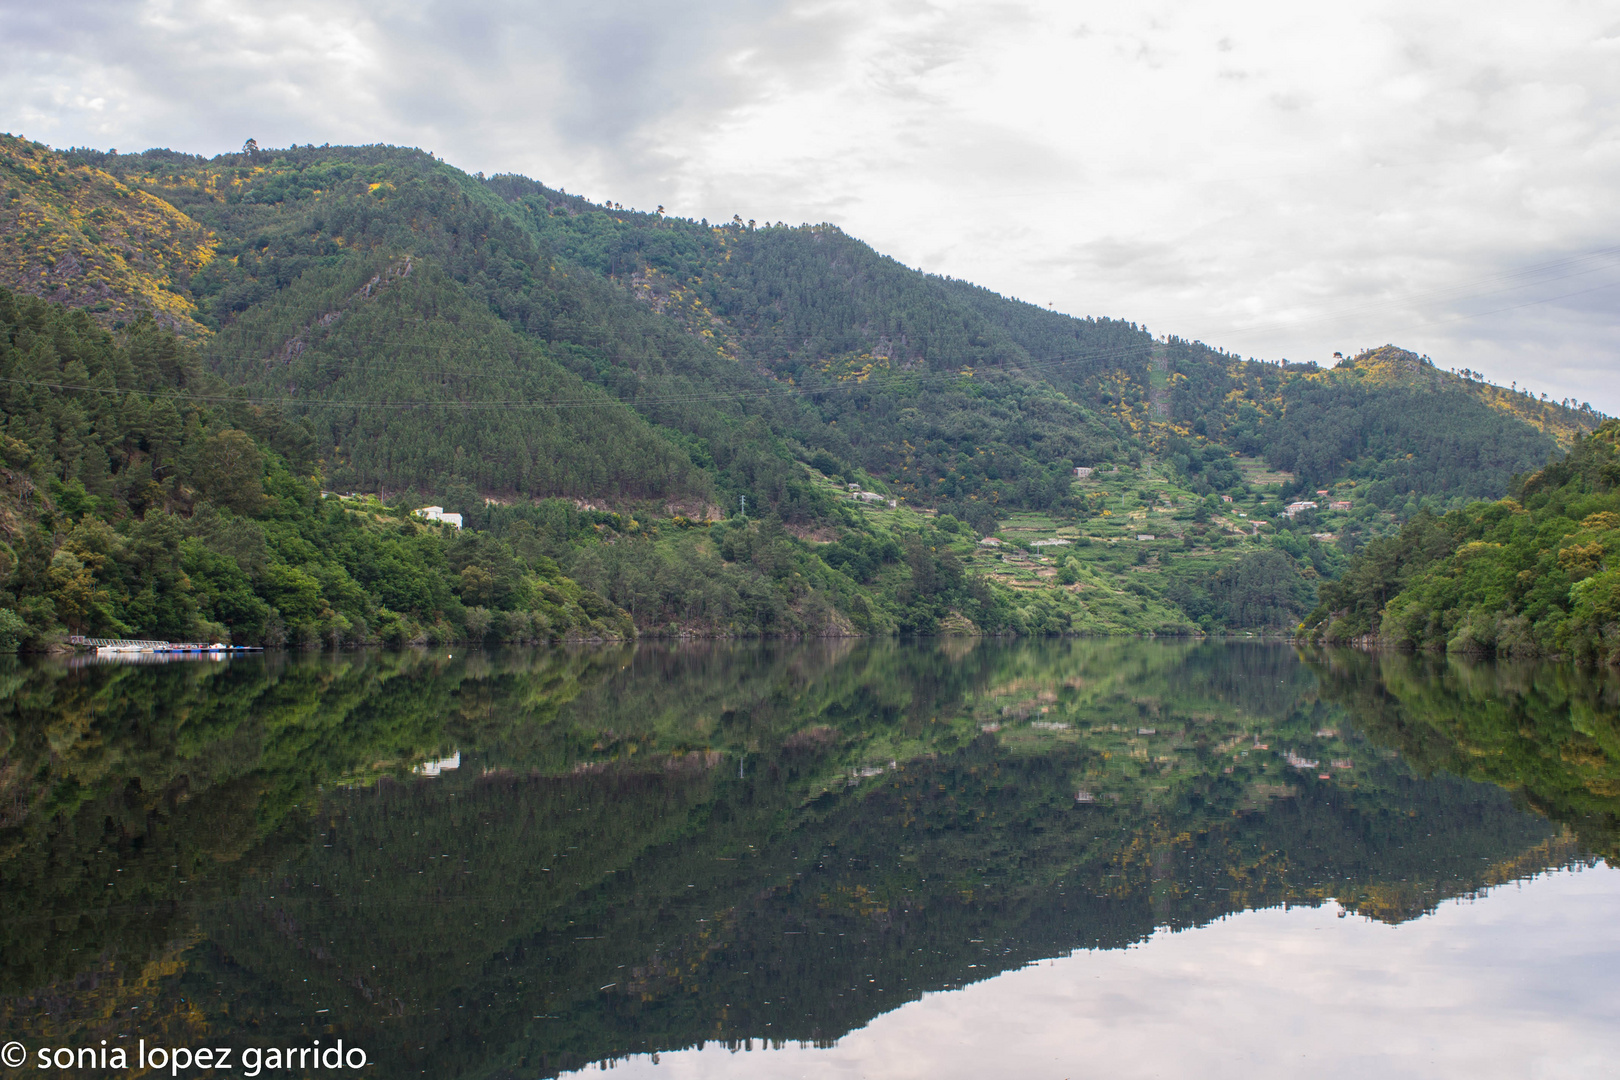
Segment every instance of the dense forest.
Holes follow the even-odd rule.
[[[310,482],[310,433],[302,424],[238,400],[171,335],[143,322],[119,342],[80,313],[0,290],[0,482],[5,486],[5,543],[0,544],[0,633],[11,647],[65,630],[86,636],[300,645],[460,639],[483,629],[511,640],[630,635],[634,630],[626,614],[563,576],[553,561],[537,553],[526,559],[504,541],[477,534],[457,536],[408,516],[403,503],[372,516],[349,512]]]
[[[1074,632],[1169,632],[1294,626],[1343,557],[1408,521],[1504,494],[1512,477],[1547,465],[1602,419],[1589,406],[1511,393],[1390,346],[1322,366],[1260,363],[1111,317],[1075,318],[901,265],[830,225],[693,221],[590,202],[519,175],[470,176],[419,150],[383,146],[258,148],[207,158],[169,150],[60,152],[8,135],[0,139],[0,285],[82,312],[121,348],[174,353],[160,393],[112,395],[176,415],[190,460],[226,426],[254,444],[265,490],[341,493],[349,509],[307,513],[402,528],[402,508],[436,503],[476,524],[486,555],[463,589],[464,560],[448,555],[441,585],[385,596],[346,565],[305,605],[253,583],[233,609],[204,589],[188,600],[137,602],[133,575],[82,614],[46,600],[42,577],[10,582],[23,638],[39,644],[59,628],[297,643],[605,634],[614,608],[642,632],[711,633]],[[125,406],[93,405],[104,389],[67,392],[81,412],[64,420],[26,379],[8,390],[6,423],[39,473],[59,475],[66,504],[42,481],[28,495],[78,523],[86,512],[125,538],[149,516],[242,515]],[[972,559],[972,540],[1039,527],[1051,541],[1092,537],[1110,545],[1181,542],[1111,558],[1031,559],[1011,575]],[[562,616],[519,590],[478,584],[503,575],[581,588],[601,610]],[[889,526],[850,511],[850,490],[911,513]],[[71,534],[55,522],[31,540],[8,528],[7,545],[62,548]],[[1332,494],[1301,517],[1287,503]],[[170,491],[143,495],[143,468]],[[7,511],[26,533],[38,511]],[[312,575],[308,554],[276,556]]]
[[[1472,504],[1439,517],[1423,514],[1406,523],[1398,534],[1369,543],[1351,563],[1341,580],[1323,586],[1318,607],[1304,627],[1321,640],[1338,641],[1370,637],[1401,646],[1507,656],[1562,655],[1611,663],[1620,661],[1620,572],[1607,563],[1620,546],[1620,421],[1607,421],[1590,437],[1579,440],[1566,458],[1517,481],[1510,498]]]
[[[778,517],[694,523],[682,516],[661,525],[556,499],[518,506],[484,505],[463,531],[418,519],[411,498],[351,500],[320,490],[313,478],[309,427],[233,394],[173,335],[141,322],[117,340],[82,313],[0,290],[0,406],[6,542],[0,549],[0,634],[12,649],[65,631],[86,636],[300,645],[624,637],[672,627],[709,634],[931,633],[953,611],[990,630],[1023,629],[1019,614],[959,566],[932,526],[881,535],[844,508],[844,538],[818,550],[786,530]],[[634,415],[616,409],[612,415],[646,432]]]
[[[1191,429],[1241,453],[1261,456],[1273,467],[1295,475],[1300,494],[1342,480],[1354,481],[1358,498],[1407,517],[1424,507],[1436,510],[1456,501],[1502,494],[1515,474],[1535,470],[1557,455],[1561,438],[1565,445],[1597,424],[1599,416],[1589,410],[1495,398],[1488,387],[1437,369],[1427,359],[1391,346],[1364,352],[1326,370],[1310,365],[1283,367],[1245,363],[1177,339],[1169,346],[1174,411]]]

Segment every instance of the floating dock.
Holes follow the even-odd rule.
[[[175,642],[135,639],[98,639],[75,635],[69,639],[69,643],[77,647],[92,650],[98,655],[113,656],[186,654],[191,655],[214,655],[221,656],[235,653],[263,651],[262,647],[203,642]]]

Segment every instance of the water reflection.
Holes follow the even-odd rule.
[[[992,1077],[1189,1077],[1249,1080],[1306,1076],[1340,1078],[1601,1078],[1611,1076],[1620,1045],[1613,1019],[1620,1009],[1620,924],[1614,918],[1620,871],[1548,875],[1479,902],[1447,901],[1430,917],[1392,929],[1377,922],[1341,917],[1337,905],[1244,912],[1191,933],[1162,931],[1130,950],[1091,951],[1049,959],[951,993],[928,995],[877,1018],[830,1048],[774,1047],[757,1039],[737,1054],[716,1046],[643,1056],[621,1063],[615,1074],[630,1080],[719,1080],[824,1076],[922,1080]]]
[[[926,993],[956,990],[1052,957],[1103,956],[1241,912],[1327,902],[1382,924],[1400,924],[1486,888],[1614,853],[1618,750],[1614,679],[1568,668],[1511,668],[1238,645],[1095,641],[1018,644],[955,641],[441,654],[276,655],[215,665],[71,669],[46,662],[6,666],[0,780],[0,1023],[9,1037],[56,1044],[128,1037],[265,1043],[338,1037],[367,1049],[382,1075],[531,1076],[713,1044],[828,1047]]]
[[[1613,674],[1563,665],[1508,662],[1481,664],[1444,658],[1398,654],[1372,655],[1346,651],[1313,655],[1310,667],[1320,677],[1323,697],[1344,709],[1370,738],[1393,749],[1423,775],[1446,773],[1499,785],[1515,793],[1532,809],[1572,828],[1587,848],[1612,860],[1620,858],[1620,682]]]

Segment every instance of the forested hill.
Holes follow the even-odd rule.
[[[1424,513],[1406,523],[1399,534],[1368,543],[1341,579],[1322,588],[1319,606],[1305,622],[1310,634],[1330,642],[1372,637],[1393,645],[1476,654],[1515,656],[1564,655],[1614,664],[1620,661],[1620,567],[1610,562],[1620,551],[1620,421],[1607,421],[1591,436],[1578,441],[1567,458],[1519,481],[1510,498],[1476,503],[1438,518]]]
[[[1262,456],[1274,467],[1295,474],[1307,489],[1329,486],[1346,477],[1358,483],[1358,497],[1390,509],[1429,499],[1431,508],[1461,498],[1494,496],[1505,492],[1513,475],[1539,467],[1603,419],[1590,408],[1539,400],[1464,376],[1439,370],[1427,358],[1390,346],[1364,352],[1324,370],[1316,365],[1276,366],[1239,361],[1173,338],[1167,350],[1173,414],[1197,433],[1241,453]]]
[[[1216,594],[1241,578],[1236,562],[1274,550],[1291,566],[1259,607],[1268,625],[1304,612],[1317,577],[1331,576],[1347,550],[1417,514],[1504,493],[1512,476],[1539,468],[1602,418],[1588,408],[1527,398],[1393,349],[1376,350],[1330,368],[1255,362],[1110,317],[1073,318],[901,265],[832,226],[693,221],[591,202],[520,176],[470,176],[420,151],[385,146],[257,148],[209,158],[161,149],[126,155],[83,149],[61,152],[8,135],[0,146],[0,285],[80,310],[117,335],[146,323],[174,331],[237,402],[300,432],[307,477],[329,490],[448,507],[497,532],[554,499],[577,513],[621,515],[587,536],[571,518],[546,534],[564,571],[589,547],[582,580],[645,623],[689,620],[650,562],[627,571],[625,549],[591,548],[642,525],[766,519],[800,545],[790,559],[749,543],[750,574],[776,582],[776,599],[763,607],[732,590],[698,606],[706,623],[807,627],[833,625],[803,605],[820,588],[799,564],[823,544],[836,568],[863,567],[829,605],[856,626],[924,629],[955,612],[975,625],[1152,628],[1233,625],[1249,618]],[[871,588],[898,559],[871,556],[935,526],[917,517],[874,532],[849,509],[850,493],[967,526],[941,533],[966,558],[977,537],[1105,541],[1110,605],[1086,595],[1089,554],[991,575],[1006,604],[956,593],[920,609],[904,580],[887,580],[879,608],[860,613],[848,590]],[[1321,505],[1303,516],[1278,517],[1287,502],[1304,497]],[[1071,615],[1035,614],[1028,604],[1036,592]],[[1179,547],[1126,552],[1139,535]],[[100,476],[61,475],[95,493]],[[702,549],[731,567],[733,546]]]
[[[0,291],[0,587],[0,651],[49,642],[66,631],[89,636],[307,646],[462,639],[493,634],[512,642],[574,637],[629,637],[636,631],[628,614],[568,579],[529,534],[513,533],[516,544],[471,532],[461,535],[410,517],[405,508],[325,501],[312,477],[308,429],[273,410],[260,409],[231,394],[178,339],[143,319],[119,343],[83,313]]]
[[[1072,466],[1125,461],[1135,454],[1202,457],[1205,446],[1250,454],[1314,487],[1342,478],[1386,481],[1373,495],[1398,511],[1411,498],[1480,495],[1545,462],[1553,441],[1596,424],[1590,413],[1538,401],[1535,418],[1505,391],[1487,416],[1464,385],[1438,398],[1392,378],[1337,379],[1327,391],[1310,368],[1253,363],[1111,318],[1075,319],[903,266],[830,226],[696,222],[591,203],[519,176],[471,177],[419,151],[377,146],[259,149],[207,159],[164,150],[126,156],[83,150],[62,154],[8,139],[10,286],[37,293],[42,270],[52,299],[93,309],[109,327],[140,307],[144,294],[72,253],[96,251],[87,236],[121,250],[158,230],[118,215],[131,198],[165,206],[202,241],[195,254],[137,259],[170,308],[212,331],[204,355],[224,377],[309,418],[331,484],[368,489],[412,487],[446,498],[452,487],[517,498],[559,495],[781,504],[787,518],[814,516],[776,460],[823,454],[917,504],[947,508],[987,530],[1002,509],[1062,507]],[[567,469],[547,460],[574,438],[564,415],[603,404],[605,392],[663,429],[709,477],[655,454],[644,475],[631,476],[609,446],[580,446]],[[1391,465],[1409,456],[1452,462],[1441,470]],[[60,256],[35,251],[48,231]],[[391,423],[404,410],[421,423]]]
[[[0,184],[4,184],[4,210],[0,214],[0,284],[93,312],[105,325],[133,321],[142,312],[152,315],[158,324],[193,338],[201,335],[196,298],[178,284],[186,282],[215,256],[217,245],[204,229],[165,200],[124,184],[106,172],[9,135],[0,135]]]

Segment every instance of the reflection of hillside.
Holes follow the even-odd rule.
[[[1503,787],[1539,813],[1570,827],[1586,848],[1613,862],[1620,858],[1620,677],[1611,669],[1503,662],[1481,663],[1461,658],[1392,654],[1372,656],[1347,650],[1314,658],[1311,665],[1321,680],[1323,695],[1351,713],[1371,738],[1395,749],[1421,773],[1442,771]]]
[[[1124,948],[1160,927],[1191,928],[1237,910],[1337,896],[1382,918],[1407,918],[1486,883],[1485,868],[1525,857],[1521,874],[1570,859],[1568,845],[1546,846],[1547,829],[1486,788],[1394,777],[1375,799],[1317,786],[1250,815],[1212,804],[1164,817],[1135,806],[1075,808],[1063,754],[1008,755],[987,737],[957,752],[918,759],[866,787],[854,786],[794,808],[813,763],[775,758],[748,777],[717,766],[559,778],[495,775],[341,796],[327,810],[343,827],[261,893],[209,920],[211,936],[239,968],[233,1015],[269,1032],[320,1007],[360,1018],[384,1001],[395,1015],[344,1030],[353,1041],[391,1042],[408,1072],[432,1062],[481,1060],[495,1038],[506,1062],[556,1070],[617,1055],[750,1037],[827,1042],[910,998],[1078,948]]]
[[[24,991],[92,963],[109,948],[138,957],[155,954],[190,925],[189,907],[236,891],[241,879],[305,834],[308,808],[323,784],[368,783],[378,775],[405,774],[410,764],[446,744],[452,720],[475,725],[491,706],[462,687],[484,685],[481,663],[451,665],[416,654],[348,654],[324,657],[271,657],[223,664],[74,668],[0,658],[6,692],[0,704],[0,890],[9,917],[0,924],[0,988]],[[604,655],[528,654],[502,664],[503,677],[542,691],[526,702],[524,716],[545,717],[602,669]],[[498,708],[510,721],[513,690],[507,689]]]
[[[170,669],[77,673],[18,668],[5,776],[38,776],[0,867],[7,909],[80,913],[4,957],[16,1031],[90,1029],[90,1006],[28,1017],[43,991],[76,1001],[71,975],[126,979],[147,962],[170,957],[148,1005],[184,996],[226,1037],[271,1039],[331,1030],[403,1073],[541,1074],[629,1053],[748,1038],[828,1042],[906,1000],[1076,948],[1122,948],[1161,927],[1191,928],[1243,909],[1331,898],[1388,922],[1414,917],[1450,897],[1571,860],[1573,848],[1495,789],[1444,778],[1423,780],[1361,739],[1286,648],[1131,642],[981,643],[969,650],[881,642],[852,647],[641,648],[446,659],[416,655],[303,658],[189,674]],[[117,804],[115,859],[55,893],[42,884],[61,866],[106,857],[105,810]],[[120,867],[143,883],[114,906],[94,891]],[[456,749],[462,765],[430,780],[410,776],[410,765]],[[1282,749],[1325,762],[1326,777],[1287,764]]]

